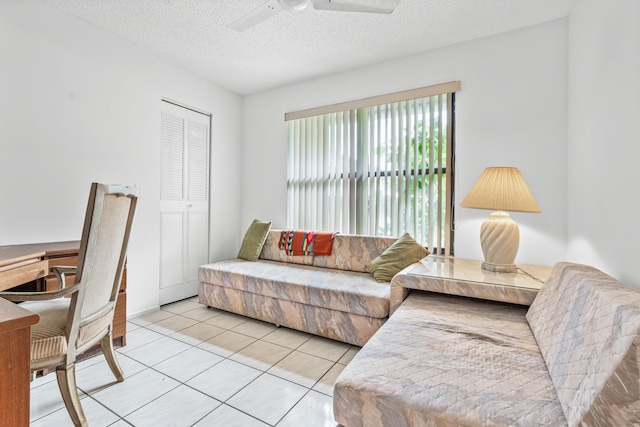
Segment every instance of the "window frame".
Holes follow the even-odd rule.
[[[417,99],[428,98],[435,96],[446,95],[446,126],[442,126],[438,129],[446,136],[446,156],[439,157],[436,167],[418,168],[413,164],[410,170],[406,167],[411,164],[406,158],[403,164],[404,169],[400,168],[396,170],[388,167],[374,170],[367,170],[359,165],[348,172],[343,171],[342,175],[331,178],[318,178],[319,181],[334,179],[340,180],[345,179],[343,175],[347,172],[347,186],[352,186],[353,195],[336,196],[343,199],[347,198],[345,203],[349,203],[352,209],[366,209],[366,206],[356,206],[356,202],[363,203],[363,197],[355,196],[362,179],[371,179],[382,180],[386,177],[398,178],[410,176],[415,178],[412,182],[416,182],[419,177],[432,175],[444,176],[444,180],[438,180],[445,188],[439,187],[437,198],[445,197],[445,206],[437,210],[443,217],[443,225],[438,220],[437,231],[438,235],[437,242],[439,254],[448,255],[454,255],[454,208],[455,144],[455,101],[456,93],[460,91],[461,85],[459,81],[447,83],[378,96],[294,112],[285,114],[285,121],[289,122],[293,120],[306,119],[337,113],[343,114],[350,113],[356,115],[350,119],[349,126],[360,126],[358,132],[358,139],[362,138],[361,134],[366,133],[360,122],[361,108],[390,106],[396,103],[404,103],[403,107]],[[288,169],[287,178],[287,209],[288,215],[287,222],[290,226],[292,220],[291,209],[296,210],[295,206],[289,206],[294,198],[293,204],[305,202],[291,196],[290,191],[292,184],[292,176],[299,176],[291,173],[291,167],[302,167],[295,164],[296,160],[303,163],[302,158],[292,159],[288,157],[287,164]],[[406,207],[407,203],[405,199],[402,209],[407,209],[404,213],[406,221],[402,224],[409,233],[416,225],[415,220],[413,226],[409,225],[409,218],[417,213],[418,208],[410,211]],[[403,197],[416,196],[409,193],[409,180],[407,179],[404,187],[391,188],[397,196],[400,191],[406,191],[406,195],[400,195],[393,203],[400,203]],[[416,134],[411,133],[412,137],[404,135],[399,137],[409,154],[409,140],[417,137],[418,123],[416,118],[415,124]],[[358,162],[362,161],[361,151],[367,142],[356,141]],[[432,120],[435,116],[431,109],[435,104],[431,104],[428,115]],[[289,134],[289,139],[294,138],[292,127],[290,125]],[[403,123],[405,127],[399,128],[401,135],[407,128],[407,123]],[[434,138],[433,127],[430,127],[429,138]],[[351,234],[356,228],[351,223],[348,227]],[[371,226],[375,235],[380,235],[373,225]],[[350,153],[355,153],[355,148],[350,145]],[[366,175],[351,177],[352,173]],[[409,115],[402,109],[403,118]],[[292,156],[291,146],[287,155]],[[345,132],[355,132],[348,128]],[[332,204],[332,209],[340,208]],[[429,235],[430,231],[425,234],[425,239]],[[378,224],[373,220],[371,224]],[[350,135],[354,140],[356,136]],[[396,152],[401,156],[400,150]],[[376,145],[377,149],[382,145]],[[355,160],[349,158],[349,162]],[[429,201],[433,199],[429,195]],[[358,215],[354,213],[352,217]],[[317,202],[321,204],[325,202]],[[296,214],[292,216],[300,216]]]

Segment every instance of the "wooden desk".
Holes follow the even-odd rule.
[[[39,316],[13,303],[0,298],[0,427],[28,426],[30,418],[30,327],[38,322]],[[58,242],[4,246],[0,246],[0,291],[19,286],[34,291],[58,289],[58,281],[50,271],[50,267],[59,266],[77,266],[80,241]],[[126,267],[125,267],[114,315],[113,328],[113,339],[115,345],[118,340],[124,347],[126,336]],[[66,282],[73,283],[75,275],[66,275]],[[84,354],[88,354],[95,351],[89,350]]]
[[[0,291],[6,290],[44,277],[49,273],[48,261],[44,260],[45,252],[40,248],[35,247],[32,245],[15,245],[13,246],[4,246],[0,247]]]
[[[34,291],[53,290],[58,288],[58,282],[55,276],[51,273],[50,268],[56,266],[77,266],[80,241],[56,242],[4,246],[0,246],[0,290],[4,290],[21,285],[28,290]],[[115,310],[113,324],[113,341],[116,346],[126,346],[126,302],[127,298],[126,289],[126,265],[122,277],[121,285]],[[75,275],[66,275],[65,280],[68,284],[73,283]]]
[[[18,305],[0,298],[0,427],[28,426],[30,419],[30,330],[31,326],[37,323],[39,319],[38,315],[22,308]]]

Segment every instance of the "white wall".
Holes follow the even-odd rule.
[[[516,166],[522,171],[542,210],[542,214],[512,214],[521,227],[521,244],[517,263],[552,264],[566,256],[567,75],[567,20],[553,22],[457,45],[406,58],[285,87],[245,97],[244,106],[242,228],[246,228],[253,218],[273,220],[274,227],[286,227],[286,148],[287,132],[283,113],[455,80],[462,81],[462,91],[457,95],[456,200],[456,219],[455,248],[457,256],[482,260],[479,238],[480,225],[490,212],[460,208],[459,203],[481,173],[487,166]]]
[[[617,0],[614,8],[609,0],[580,0],[575,6],[569,18],[569,95],[568,146],[569,162],[568,185],[568,253],[571,260],[593,265],[629,284],[640,287],[640,271],[637,266],[640,254],[640,201],[638,186],[640,179],[640,134],[638,124],[640,120],[640,15],[640,2],[636,0]]]
[[[159,259],[159,223],[160,99],[164,97],[182,102],[213,114],[212,139],[211,235],[216,237],[210,255],[212,260],[228,257],[237,251],[236,242],[240,227],[237,213],[240,207],[239,182],[242,101],[240,97],[208,81],[169,64],[109,34],[36,1],[0,1],[0,245],[79,239],[91,181],[142,185],[143,193],[138,205],[128,256],[128,314],[134,314],[158,307]]]

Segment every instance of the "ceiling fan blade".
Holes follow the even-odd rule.
[[[400,1],[401,0],[314,0],[313,5],[314,9],[325,10],[342,11],[389,14],[392,13]]]
[[[262,4],[250,12],[230,24],[229,27],[240,32],[245,30],[275,15],[284,9],[279,5],[278,0],[269,0]]]

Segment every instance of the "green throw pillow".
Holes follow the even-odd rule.
[[[243,239],[241,247],[237,257],[240,258],[251,261],[257,261],[262,250],[265,241],[271,226],[271,221],[262,221],[255,219],[247,230]]]
[[[374,259],[365,267],[374,277],[378,282],[389,282],[399,271],[429,255],[429,251],[424,247],[419,244],[407,233],[406,233],[396,241],[379,256]]]

